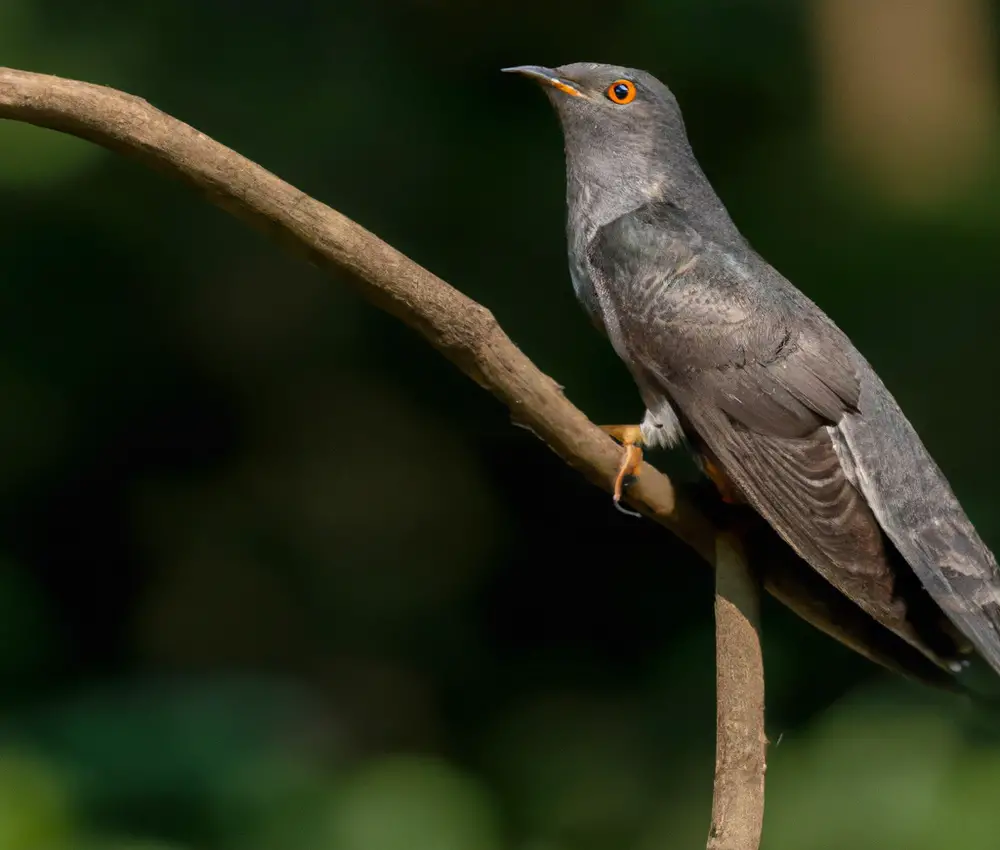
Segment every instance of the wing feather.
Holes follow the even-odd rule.
[[[828,428],[822,425],[809,434],[795,438],[761,434],[731,420],[725,413],[688,396],[678,401],[693,428],[749,502],[805,561],[830,583],[880,623],[941,664],[940,659],[911,621],[905,599],[897,592],[897,575],[885,546],[878,521],[860,493],[848,480]]]
[[[858,485],[886,533],[937,604],[996,671],[1000,672],[1000,575],[994,555],[983,542],[955,496],[946,479],[892,396],[866,363],[860,413],[844,417],[838,428],[839,437],[850,453]]]

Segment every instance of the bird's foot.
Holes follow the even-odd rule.
[[[736,487],[724,472],[709,457],[703,457],[702,466],[705,473],[715,486],[723,502],[729,505],[740,504],[742,500]]]
[[[638,515],[621,507],[620,502],[625,488],[630,481],[638,476],[642,464],[643,456],[642,446],[643,440],[641,429],[638,425],[601,426],[606,433],[624,447],[624,455],[614,483],[613,495],[615,506],[620,510],[631,515]]]

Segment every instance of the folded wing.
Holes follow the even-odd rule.
[[[907,609],[916,601],[907,586],[912,584],[887,536],[932,599],[995,669],[1000,673],[1000,579],[993,556],[983,544],[912,427],[865,360],[822,312],[748,248],[725,249],[713,243],[675,208],[653,205],[607,225],[593,241],[591,256],[595,271],[606,283],[634,370],[652,377],[751,504],[812,567],[878,621],[943,665],[938,649],[919,634]],[[664,256],[686,256],[684,263],[664,270]]]

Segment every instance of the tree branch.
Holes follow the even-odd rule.
[[[764,732],[764,675],[759,633],[759,585],[744,556],[740,542],[729,535],[721,534],[717,537],[715,614],[716,622],[717,714],[716,763],[712,819],[707,850],[755,850],[759,846],[763,817],[766,738]]]
[[[81,137],[187,182],[220,207],[262,231],[286,248],[328,271],[349,271],[361,295],[413,328],[472,379],[507,405],[514,419],[529,428],[565,461],[609,492],[620,460],[620,448],[566,399],[554,381],[539,370],[511,341],[488,311],[351,220],[285,182],[248,159],[134,96],[109,88],[46,75],[0,68],[0,116]],[[711,563],[714,558],[713,526],[697,513],[678,505],[670,480],[647,464],[627,497],[631,505],[672,530]]]
[[[136,159],[157,170],[183,179],[219,206],[325,270],[350,272],[361,295],[412,327],[461,370],[507,405],[512,415],[590,481],[610,492],[622,450],[565,398],[558,386],[529,360],[502,331],[491,313],[357,224],[230,149],[136,97],[102,86],[0,67],[0,116],[71,134]],[[750,837],[759,834],[763,802],[763,674],[753,618],[735,600],[737,578],[746,574],[742,558],[730,544],[717,544],[717,528],[689,503],[678,498],[668,478],[647,464],[626,497],[629,504],[676,534],[712,565],[718,561],[719,765],[712,832],[747,836],[743,843],[717,843],[711,846],[751,850]],[[795,581],[787,575],[771,589],[809,620],[810,593],[795,601]]]

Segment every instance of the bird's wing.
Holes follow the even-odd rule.
[[[897,584],[899,576],[886,549],[878,521],[860,492],[852,485],[838,456],[829,425],[822,424],[797,436],[762,433],[726,411],[716,401],[721,397],[752,410],[764,389],[742,397],[738,393],[749,384],[736,387],[710,373],[682,388],[672,384],[668,390],[717,463],[748,500],[797,553],[833,585],[883,625],[936,657],[953,655],[953,646],[929,646],[926,630],[920,629]]]
[[[995,567],[935,466],[919,473],[934,483],[934,493],[947,492],[956,508],[945,511],[943,530],[930,507],[915,528],[912,504],[887,491],[895,484],[891,476],[869,474],[874,452],[883,451],[898,464],[927,456],[911,427],[880,433],[885,418],[868,409],[870,369],[843,334],[810,302],[744,246],[734,250],[691,237],[692,226],[676,210],[645,209],[603,227],[592,244],[591,261],[615,300],[630,352],[659,383],[749,502],[812,567],[881,623],[931,656],[951,654],[952,645],[929,646],[928,630],[918,627],[920,599],[904,591],[907,577],[895,569],[880,530],[884,529],[936,602],[994,666],[1000,669],[1000,632],[988,606],[996,596]],[[660,240],[676,255],[676,240],[695,245],[696,262],[663,275],[652,247]],[[970,582],[960,587],[949,577],[958,561]],[[909,442],[900,450],[886,444],[899,436]],[[655,281],[655,296],[649,297],[650,281]]]
[[[900,408],[870,366],[859,357],[861,413],[844,416],[835,436],[848,463],[852,465],[858,486],[887,535],[935,601],[990,665],[1000,673],[1000,573],[994,555],[985,545],[959,503],[947,481]]]

